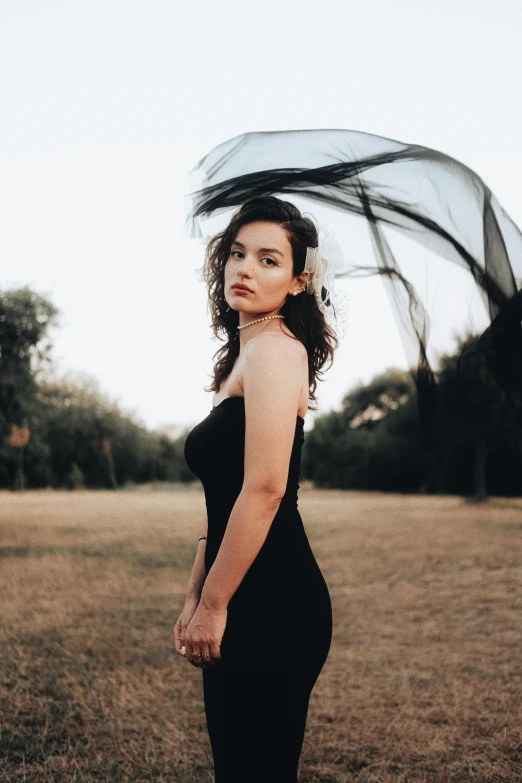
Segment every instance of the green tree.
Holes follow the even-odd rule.
[[[406,404],[414,393],[414,384],[410,373],[396,368],[390,368],[376,376],[367,385],[359,384],[352,388],[344,397],[342,403],[342,410],[344,418],[353,430],[362,426],[372,428],[380,421],[384,419],[389,413],[398,409]]]
[[[443,486],[447,483],[450,470],[455,470],[455,462],[465,460],[470,468],[468,472],[473,497],[479,501],[485,499],[488,493],[487,478],[488,459],[495,451],[498,458],[506,460],[507,451],[519,452],[522,439],[522,394],[518,392],[507,392],[500,389],[491,374],[484,357],[477,347],[477,338],[469,334],[460,340],[456,352],[443,356],[440,361],[438,404],[438,423],[434,445],[438,458],[438,485]]]
[[[312,480],[317,486],[347,488],[411,491],[418,488],[423,479],[424,456],[422,452],[413,383],[410,373],[392,368],[375,377],[368,385],[357,384],[343,398],[341,411],[332,411],[316,418],[313,430],[306,434],[303,456],[303,475]]]
[[[58,311],[48,299],[26,288],[0,292],[0,486],[23,487],[26,479],[27,486],[84,487],[118,487],[126,484],[153,481],[190,481],[194,479],[184,460],[184,445],[188,430],[179,427],[175,431],[151,431],[133,415],[121,410],[118,404],[107,397],[94,379],[84,375],[57,377],[52,368],[50,329],[57,321]]]
[[[441,357],[439,361],[436,423],[429,443],[422,436],[412,376],[402,370],[390,369],[374,378],[366,385],[358,384],[345,395],[340,411],[333,411],[316,418],[313,430],[307,433],[303,455],[303,474],[320,486],[400,491],[448,492],[469,495],[481,501],[489,492],[516,495],[522,494],[522,391],[504,392],[496,385],[473,336],[461,340],[455,351]]]
[[[130,483],[140,483],[154,481],[191,481],[193,477],[184,461],[183,448],[187,432],[183,429],[172,438],[167,432],[150,430],[132,414],[122,411],[117,404],[101,391],[96,380],[84,375],[58,377],[49,377],[40,381],[39,396],[42,426],[45,430],[44,439],[48,447],[48,461],[50,482],[53,486],[71,486],[71,471],[81,472],[84,486],[114,488]]]
[[[34,440],[31,421],[35,406],[38,373],[48,363],[51,346],[49,335],[50,327],[56,323],[58,310],[48,299],[26,287],[16,289],[0,291],[0,483],[10,486],[15,484],[15,474],[17,483],[23,487],[23,469],[21,460],[26,446],[22,449],[16,445],[16,428],[29,428],[29,444]]]

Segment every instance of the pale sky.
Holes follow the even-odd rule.
[[[194,269],[201,265],[203,248],[184,237],[183,196],[189,191],[188,172],[215,145],[246,131],[345,127],[431,147],[457,158],[480,174],[515,222],[522,227],[521,159],[522,109],[520,98],[522,6],[517,0],[439,0],[438,4],[406,0],[291,2],[166,2],[162,0],[0,0],[0,213],[0,289],[27,284],[50,297],[63,315],[54,336],[57,367],[94,376],[103,390],[150,426],[196,423],[210,411],[211,395],[202,388],[209,383],[214,351],[204,285],[197,282]],[[337,407],[348,387],[390,366],[408,366],[380,280],[365,281],[346,287],[351,306],[348,331],[327,378],[319,387],[322,411]],[[442,272],[431,264],[428,297],[438,290]]]

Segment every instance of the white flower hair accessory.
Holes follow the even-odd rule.
[[[307,250],[304,270],[309,272],[306,287],[306,293],[315,295],[318,306],[329,326],[333,328],[338,338],[344,337],[346,333],[348,309],[348,298],[345,293],[335,292],[335,276],[344,269],[344,255],[341,245],[335,238],[335,232],[324,226],[319,226],[318,247],[314,248],[308,247]]]

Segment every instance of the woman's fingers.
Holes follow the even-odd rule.
[[[213,657],[211,651],[211,645],[203,642],[194,642],[193,646],[190,642],[186,645],[187,653],[186,658],[195,666],[201,668],[209,668],[213,666],[216,661]],[[219,652],[217,657],[220,657]]]
[[[199,649],[200,649],[201,655],[199,659],[201,662],[201,668],[209,668],[214,665],[210,653],[210,646],[207,644],[201,644]]]
[[[187,649],[187,658],[193,665],[204,668],[215,665],[221,658],[220,648],[227,620],[227,610],[211,610],[200,603],[186,630],[185,641]]]
[[[215,662],[221,659],[220,643],[216,641],[212,641],[209,646],[209,650],[212,660]]]
[[[175,648],[177,653],[181,654],[181,633],[179,625],[179,621],[177,622],[174,629],[174,634]]]
[[[183,625],[179,620],[174,629],[175,646],[176,652],[183,657],[185,657],[182,647],[185,646],[185,630]]]
[[[193,647],[191,643],[187,641],[186,644],[186,657],[189,662],[194,665],[197,665],[198,657],[194,655],[194,651],[197,651],[197,647]]]

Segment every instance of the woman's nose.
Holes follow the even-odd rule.
[[[241,274],[247,274],[251,275],[253,271],[255,259],[249,256],[244,256],[241,260],[240,258],[239,270]]]

